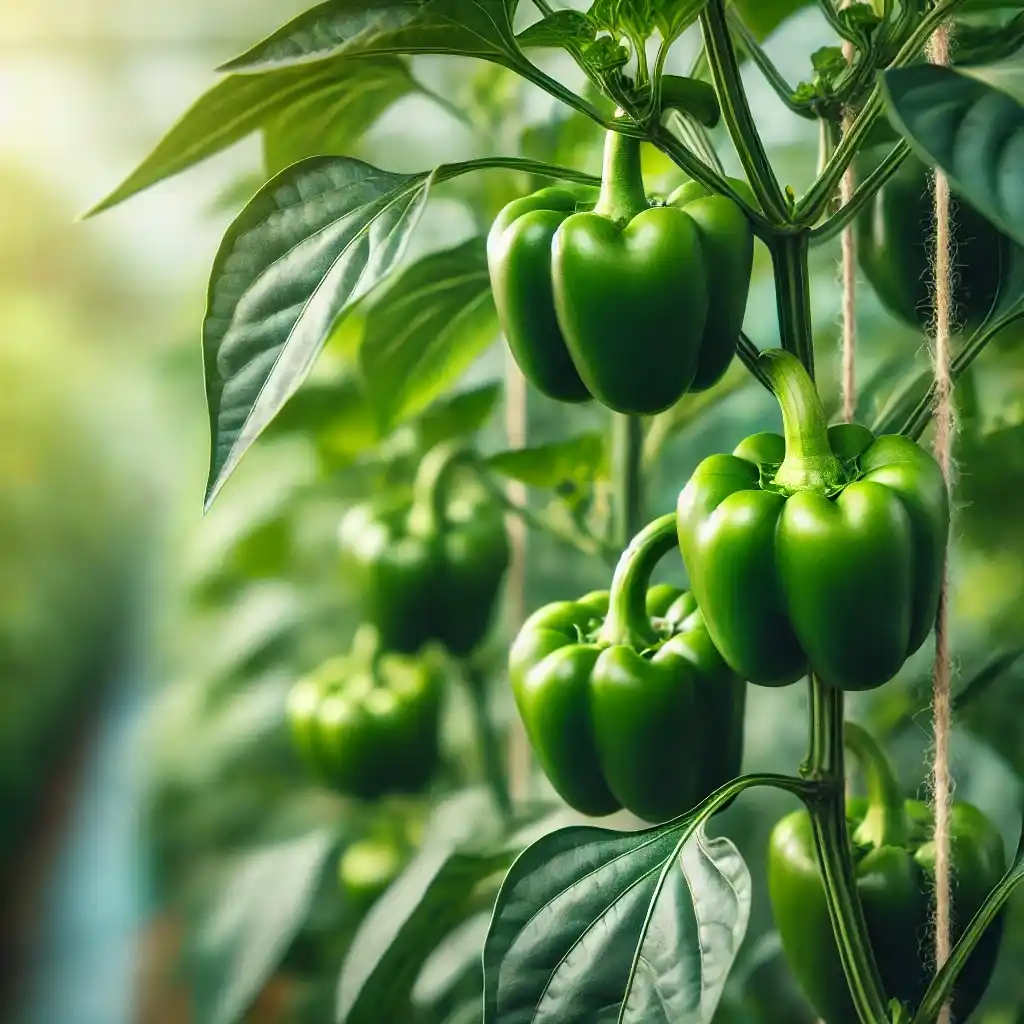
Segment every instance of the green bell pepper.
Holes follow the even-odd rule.
[[[675,543],[674,517],[670,514],[652,523],[633,540],[619,562],[610,590],[543,607],[527,619],[510,651],[509,674],[516,703],[537,758],[558,794],[573,808],[591,816],[605,815],[623,808],[654,823],[681,815],[740,772],[746,685],[728,669],[713,645],[691,595],[665,584],[646,589],[653,567]]]
[[[949,525],[948,494],[940,468],[931,455],[909,439],[893,435],[876,437],[863,425],[845,424],[828,428],[813,382],[795,356],[775,349],[760,356],[782,410],[785,438],[767,432],[746,438],[731,455],[713,455],[700,464],[680,495],[677,509],[680,545],[693,592],[715,645],[736,672],[756,685],[786,686],[811,670],[832,686],[846,690],[868,690],[887,682],[923,643],[933,624],[940,593]]]
[[[652,205],[643,188],[639,139],[610,131],[606,139],[601,194],[566,188],[550,188],[509,204],[497,217],[488,239],[488,262],[499,319],[512,351],[525,376],[546,395],[565,401],[584,401],[589,395],[621,413],[652,414],[670,407],[688,391],[706,389],[722,377],[734,354],[749,289],[753,249],[752,227],[738,205],[691,182],[675,193],[667,205]],[[732,182],[737,191],[753,200],[746,183]]]
[[[326,660],[318,669],[295,684],[288,697],[287,714],[294,745],[302,758],[321,781],[344,794],[370,801],[388,793],[418,793],[431,781],[438,765],[442,680],[438,658],[430,651],[417,658],[382,651],[376,630],[364,624],[357,633],[351,653]]]
[[[913,1010],[920,1004],[933,973],[926,943],[931,912],[935,853],[932,816],[927,804],[914,800],[904,801],[881,748],[862,728],[846,723],[847,743],[861,760],[868,788],[868,799],[850,799],[847,804],[857,887],[869,936],[886,994]],[[807,811],[799,810],[782,819],[771,833],[768,858],[769,897],[787,960],[809,1000],[827,1024],[859,1024],[859,1017],[850,998],[826,903],[824,885],[817,863],[811,824]],[[952,807],[951,828],[954,924],[952,937],[955,942],[1002,876],[1006,866],[1002,839],[993,824],[978,809],[959,801]],[[954,1020],[966,1020],[981,999],[993,971],[1004,926],[1000,915],[973,950],[954,990],[952,1008]]]
[[[935,210],[928,167],[911,154],[880,189],[857,219],[856,235],[858,263],[885,308],[912,327],[929,330],[933,323],[931,230]],[[998,292],[1002,269],[1013,243],[970,205],[960,202],[954,205],[953,221],[956,240],[955,259],[954,320],[969,329],[977,328],[989,313]],[[864,174],[870,167],[873,157],[869,152],[857,163]]]
[[[473,652],[487,633],[511,554],[502,510],[472,474],[469,453],[455,446],[442,444],[427,455],[418,472],[412,503],[365,504],[348,511],[338,529],[344,568],[353,577],[362,603],[364,618],[378,628],[384,649],[413,654],[429,642],[439,642],[458,658]]]

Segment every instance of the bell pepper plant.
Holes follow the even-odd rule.
[[[232,72],[101,207],[111,205],[252,130],[263,130],[271,174],[230,226],[213,265],[203,328],[204,375],[213,438],[207,505],[266,427],[312,435],[332,516],[339,516],[344,600],[328,615],[331,646],[351,604],[361,624],[354,647],[295,684],[287,710],[297,748],[324,785],[352,798],[324,817],[424,805],[423,793],[486,779],[487,813],[456,801],[351,942],[334,1017],[342,1024],[413,1019],[513,1024],[707,1024],[734,992],[725,979],[744,947],[754,884],[738,848],[705,825],[749,790],[771,788],[800,800],[769,840],[768,891],[788,968],[825,1024],[937,1024],[947,1008],[960,1021],[980,1007],[1005,933],[1003,907],[1024,875],[1024,847],[1009,861],[993,821],[959,800],[944,814],[902,795],[887,760],[886,708],[912,706],[907,664],[937,630],[937,677],[948,676],[961,564],[947,565],[957,481],[941,431],[937,458],[922,439],[935,408],[978,410],[988,399],[962,388],[993,336],[1024,316],[1024,165],[1018,155],[1024,108],[1007,85],[1022,26],[1001,4],[950,0],[818,0],[816,12],[835,40],[811,55],[807,80],[792,86],[761,42],[804,1],[594,2],[588,9],[504,0],[349,0],[316,4],[225,67]],[[499,70],[458,79],[476,155],[419,172],[385,170],[350,152],[365,120],[405,95],[454,113],[459,103],[416,80],[404,58],[426,54],[490,62]],[[856,258],[882,303],[911,326],[930,330],[937,291],[952,301],[954,323],[940,325],[934,366],[916,347],[863,328],[845,384],[849,423],[826,416],[826,328],[838,319],[833,252],[811,256],[843,235],[848,283]],[[789,772],[740,772],[758,710],[806,678],[807,756]],[[784,181],[758,121],[762,110],[811,121],[819,152]],[[761,431],[711,444],[704,425],[744,383],[770,391]],[[433,950],[447,964],[465,947],[467,1006],[422,1006],[416,978]],[[500,333],[511,355],[503,430],[493,422],[500,386],[446,396],[463,373],[490,374]],[[380,891],[396,864],[353,844],[341,870],[348,889]],[[423,210],[438,195],[460,213],[436,219],[458,245],[425,255],[408,244]],[[934,282],[932,224],[948,213],[954,280]],[[577,823],[545,818],[525,744]],[[506,575],[522,614],[505,636],[495,614]],[[654,582],[661,560],[678,546],[687,580]],[[956,195],[953,211],[931,195],[928,172],[939,168]],[[892,393],[864,372],[863,351],[892,369]],[[954,924],[945,937],[932,916],[933,887]],[[857,798],[845,743],[863,769],[868,796]],[[847,719],[851,692],[857,717],[881,723],[877,739]],[[487,924],[482,952],[459,931],[463,924]],[[780,103],[750,102],[758,75]],[[458,739],[466,720],[480,747],[468,754]],[[448,676],[468,682],[468,704],[449,691]],[[329,371],[302,387],[322,349]],[[555,562],[555,543],[592,562]],[[614,829],[579,820],[617,813]],[[505,779],[505,727],[516,779]],[[560,107],[544,124],[540,93]],[[679,444],[679,459],[659,462],[666,443]],[[820,262],[834,291],[818,295]],[[954,710],[985,689],[965,686]],[[669,75],[686,56],[692,74]],[[518,138],[521,154],[496,155]],[[732,811],[713,820],[729,833]]]

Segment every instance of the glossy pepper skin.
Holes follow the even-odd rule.
[[[658,823],[684,813],[740,772],[746,685],[728,669],[713,646],[691,595],[664,585],[646,588],[655,563],[676,544],[673,515],[657,520],[637,536],[622,557],[610,590],[540,608],[523,626],[510,652],[510,679],[516,703],[537,758],[558,794],[577,811],[598,817],[625,808],[643,819]]]
[[[463,466],[469,455],[457,447],[441,446],[428,454],[419,468],[413,502],[383,507],[371,504],[356,507],[346,514],[338,530],[343,562],[358,587],[365,619],[378,629],[384,649],[413,654],[430,642],[438,642],[459,658],[473,651],[487,634],[509,559],[509,544],[502,511]]]
[[[692,589],[717,649],[736,672],[753,683],[769,686],[789,685],[811,670],[831,686],[845,690],[868,690],[886,683],[928,636],[936,612],[949,525],[948,495],[939,466],[918,444],[899,436],[875,436],[862,425],[848,424],[828,428],[812,381],[794,356],[777,350],[761,354],[783,411],[785,438],[767,432],[745,439],[731,455],[713,455],[700,464],[680,495],[677,510],[680,545]]]
[[[576,186],[548,187],[510,203],[499,213],[488,235],[487,254],[492,289],[500,322],[513,356],[527,380],[548,397],[567,403],[589,401],[591,396],[575,368],[555,313],[554,288],[551,273],[551,249],[553,236],[565,219],[579,210],[592,208],[597,198],[597,190]]]
[[[700,235],[703,258],[712,271],[707,275],[709,305],[695,375],[688,389],[691,393],[706,390],[722,379],[735,354],[736,343],[742,328],[749,290],[753,258],[753,234],[748,220],[738,205],[728,198],[712,194],[698,182],[692,181],[681,186],[668,197],[667,205],[683,209],[696,223]],[[740,179],[728,178],[730,185],[753,208],[757,209],[757,202],[748,184]]]
[[[655,205],[645,195],[640,163],[640,141],[611,131],[607,135],[601,193],[573,188],[550,188],[511,203],[498,215],[488,239],[488,264],[500,323],[524,375],[545,394],[563,401],[582,401],[591,396],[621,413],[652,414],[672,406],[686,391],[706,389],[722,377],[734,354],[749,289],[753,246],[753,231],[739,206],[728,198],[711,196],[699,185],[682,186],[667,204]],[[733,182],[738,191],[749,197],[746,184]]]
[[[322,782],[340,792],[367,801],[392,793],[418,793],[430,782],[438,766],[442,679],[437,660],[432,654],[418,658],[381,652],[376,631],[364,625],[358,633],[350,654],[330,659],[294,686],[288,698],[287,714],[294,745],[306,763]]]
[[[934,205],[928,168],[914,156],[908,156],[857,218],[857,252],[860,266],[885,308],[912,327],[929,329],[933,321],[933,301],[931,295],[931,239]],[[955,202],[954,212],[956,285],[954,290],[955,322],[970,329],[979,326],[991,308],[997,294],[1001,273],[1001,260],[1014,244],[966,202]],[[858,163],[864,173],[870,168],[870,153]]]
[[[933,974],[933,966],[920,953],[928,948],[935,852],[930,809],[922,802],[903,799],[882,752],[869,736],[847,723],[848,742],[858,752],[867,772],[868,799],[851,799],[847,804],[856,881],[868,932],[887,997],[897,999],[912,1011],[920,1004]],[[770,836],[768,862],[769,895],[786,957],[796,978],[815,1009],[827,1024],[859,1024],[859,1017],[850,999],[825,900],[825,888],[818,868],[809,816],[802,809],[780,820]],[[993,824],[977,808],[958,802],[952,808],[951,833],[954,921],[954,943],[1001,877],[1006,867],[1003,841]],[[1003,928],[1002,915],[985,933],[970,957],[953,994],[953,1019],[965,1021],[982,997],[994,968]]]

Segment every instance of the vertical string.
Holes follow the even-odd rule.
[[[935,968],[940,969],[950,955],[952,906],[949,826],[951,799],[951,782],[949,770],[949,742],[951,723],[951,671],[948,632],[948,564],[943,566],[943,579],[936,621],[936,646],[933,676],[933,710],[934,748],[932,783],[936,856],[935,865]],[[948,179],[937,169],[934,176],[935,223],[934,230],[934,319],[935,433],[933,449],[948,486],[952,483],[952,448],[954,428],[950,366],[950,342],[952,315],[952,250],[953,240]],[[948,25],[938,28],[929,44],[928,55],[933,64],[948,65],[950,41]],[[939,1017],[940,1024],[949,1024],[950,1012],[947,1004]]]
[[[508,585],[508,610],[509,624],[513,632],[518,630],[525,618],[527,537],[526,523],[519,517],[509,515],[507,522],[510,537],[511,555]],[[526,381],[506,346],[505,357],[505,428],[509,450],[525,447],[527,436],[527,388]],[[531,766],[531,752],[524,728],[518,715],[512,715],[508,738],[508,770],[510,795],[515,806],[528,798]],[[515,481],[508,481],[507,490],[510,498],[518,504],[525,504],[528,497],[525,485]]]
[[[856,400],[855,359],[856,335],[856,256],[854,227],[852,223],[844,228],[841,239],[842,285],[842,374],[841,380],[843,416],[847,422],[852,422],[855,414]],[[852,163],[844,173],[840,185],[841,204],[845,205],[851,201],[855,185],[855,172]],[[848,63],[854,59],[854,48],[852,42],[844,41],[843,52]],[[843,113],[842,131],[845,136],[852,121],[852,113],[848,110]]]

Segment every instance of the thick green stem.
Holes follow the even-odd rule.
[[[459,441],[440,445],[428,452],[419,466],[414,485],[413,503],[409,519],[409,530],[420,536],[428,536],[439,531],[443,527],[447,514],[448,485],[452,475],[458,467],[472,461],[472,453]]]
[[[810,731],[806,773],[816,785],[814,794],[805,800],[812,826],[818,867],[824,881],[827,905],[851,997],[863,1024],[884,1024],[888,1019],[884,990],[871,946],[856,886],[845,814],[843,724],[843,692],[810,677]],[[799,357],[808,379],[813,380],[807,238],[806,233],[780,238],[774,250],[778,308],[783,349]]]
[[[628,221],[648,207],[641,169],[640,139],[611,130],[606,133],[604,149],[601,190],[594,212],[617,221]]]
[[[487,783],[499,812],[506,820],[512,816],[512,805],[503,756],[503,749],[490,718],[488,709],[486,680],[482,672],[474,666],[466,665],[466,680],[471,700],[477,742]]]
[[[810,679],[810,743],[807,770],[812,780],[820,782],[820,788],[813,799],[807,801],[819,869],[824,880],[827,905],[852,1000],[863,1024],[884,1024],[888,1019],[884,990],[869,938],[856,886],[845,814],[843,692],[825,685],[815,675]]]
[[[605,644],[625,644],[642,650],[657,641],[646,612],[646,594],[651,575],[661,558],[678,545],[675,513],[669,513],[655,520],[634,537],[622,555],[615,570],[609,596],[609,611],[601,630],[599,640]]]
[[[909,824],[903,797],[889,760],[875,739],[864,729],[855,723],[846,722],[844,732],[844,743],[857,758],[863,770],[868,793],[868,810],[854,836],[856,843],[875,847],[886,846],[901,846],[906,842]]]
[[[780,349],[763,352],[758,361],[764,368],[771,389],[781,408],[784,430],[786,455],[774,478],[774,484],[785,493],[809,490],[826,495],[833,494],[844,482],[843,466],[831,450],[825,413],[813,381],[797,357]]]
[[[612,428],[613,498],[613,516],[614,544],[619,552],[623,551],[642,526],[644,517],[643,466],[643,425],[640,417],[628,415],[615,415]]]
[[[749,107],[742,81],[737,57],[729,32],[723,0],[710,0],[700,15],[705,48],[726,125],[747,177],[765,215],[774,224],[787,224],[790,220],[787,203],[774,174]]]
[[[814,376],[813,336],[810,300],[810,284],[808,268],[809,232],[801,231],[775,236],[771,245],[781,347],[799,358],[813,380]]]

